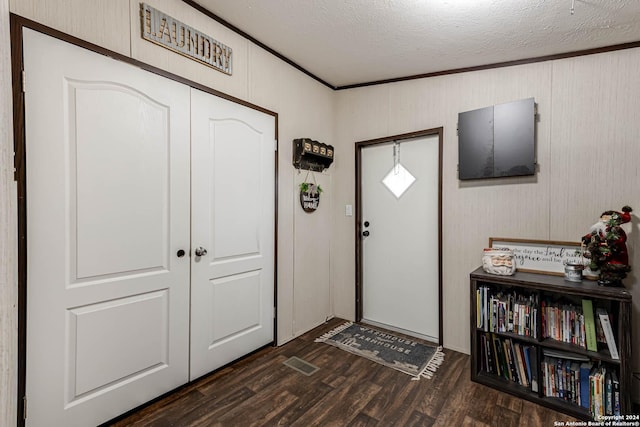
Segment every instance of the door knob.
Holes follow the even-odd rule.
[[[202,247],[199,247],[195,249],[195,255],[199,257],[203,256],[207,254],[207,250],[206,249]]]
[[[370,234],[370,232],[369,231],[365,231],[362,233],[364,237],[368,237]]]
[[[185,251],[181,249],[177,251],[177,255],[180,259],[181,258],[185,255]]]
[[[370,223],[369,221],[365,221],[364,223],[364,227],[369,227]]]

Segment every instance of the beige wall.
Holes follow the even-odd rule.
[[[640,63],[640,48],[564,60],[431,78],[337,92],[335,143],[340,154],[334,180],[340,183],[334,198],[335,211],[332,260],[334,268],[333,282],[337,316],[353,317],[354,223],[344,218],[343,206],[354,202],[354,142],[436,127],[444,126],[443,214],[444,346],[469,353],[469,273],[480,265],[481,252],[491,236],[553,240],[578,241],[605,209],[621,209],[626,203],[636,209],[632,225],[627,224],[631,263],[637,270],[625,282],[634,295],[634,319],[638,319],[640,300],[640,285],[634,285],[640,275],[640,233],[638,217],[640,210],[639,162],[640,156],[640,121],[636,118],[640,107],[640,79],[636,78]],[[535,97],[540,118],[537,124],[537,156],[540,170],[535,176],[470,182],[457,180],[457,113],[527,97]],[[634,331],[634,371],[640,368],[640,353],[637,348],[640,332],[637,322]]]

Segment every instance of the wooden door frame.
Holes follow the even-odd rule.
[[[240,99],[172,73],[94,44],[15,14],[10,13],[10,22],[11,62],[13,110],[14,160],[14,179],[17,183],[18,255],[18,323],[17,380],[17,402],[16,425],[20,427],[25,426],[26,402],[27,310],[27,196],[26,170],[25,99],[23,89],[23,29],[27,28],[71,44],[131,65],[193,88],[261,112],[274,117],[275,125],[275,166],[274,201],[275,205],[274,222],[274,309],[273,342],[267,345],[274,345],[277,341],[277,302],[278,218],[278,113]]]
[[[356,273],[356,321],[361,321],[363,314],[363,261],[362,236],[362,150],[367,147],[417,138],[438,135],[438,141],[438,233],[438,318],[438,339],[439,345],[443,344],[443,311],[442,248],[442,176],[443,154],[443,126],[419,131],[362,141],[355,142],[355,195],[355,225]]]

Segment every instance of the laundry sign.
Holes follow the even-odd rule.
[[[142,38],[209,66],[228,75],[232,75],[232,49],[207,35],[179,21],[144,3],[141,3],[141,28]]]

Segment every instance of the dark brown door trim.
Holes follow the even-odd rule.
[[[438,135],[439,153],[438,166],[439,164],[438,177],[438,281],[439,332],[438,340],[441,346],[443,342],[443,300],[442,259],[442,176],[443,154],[443,127],[419,131],[364,141],[355,142],[355,166],[356,180],[355,216],[356,225],[355,229],[356,267],[356,321],[361,321],[363,313],[363,263],[362,240],[362,162],[362,149],[369,146],[434,135]]]
[[[142,69],[205,92],[272,116],[275,120],[275,131],[276,151],[278,138],[278,113],[269,110],[185,78],[96,45],[12,13],[10,19],[12,75],[15,165],[15,179],[17,183],[18,248],[18,344],[17,367],[18,382],[17,387],[18,400],[17,417],[17,426],[24,426],[26,386],[26,363],[27,351],[26,347],[27,331],[27,238],[26,171],[27,163],[26,155],[24,94],[23,89],[23,29],[28,28],[105,56],[133,65]],[[278,207],[278,156],[276,152],[275,161],[275,210],[274,295],[274,302],[276,313],[274,317],[274,339],[272,344],[277,343],[277,307]]]

